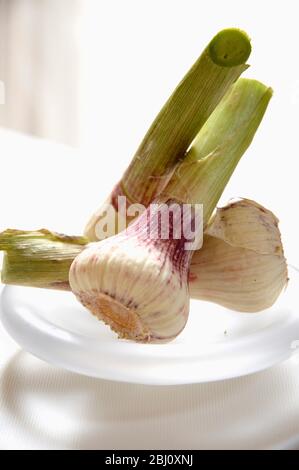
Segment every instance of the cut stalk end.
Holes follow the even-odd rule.
[[[84,248],[87,241],[84,237],[76,236],[67,236],[43,229],[35,231],[7,230],[0,234],[0,249],[5,252],[3,262],[1,277],[1,281],[6,284],[20,285],[25,286],[69,290],[68,274],[70,266],[73,260]]]
[[[248,35],[242,30],[235,28],[231,28],[229,29],[225,29],[219,32],[212,40],[209,46],[209,50],[211,58],[216,64],[225,67],[230,67],[244,64],[247,60],[251,52],[251,44]]]

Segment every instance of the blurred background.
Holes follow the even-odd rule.
[[[79,109],[78,105],[79,87],[78,75],[79,65],[79,42],[78,38],[80,11],[80,0],[0,0],[0,78],[5,83],[6,99],[5,106],[0,106],[0,124],[4,126],[24,132],[74,145],[78,145],[78,117]]]
[[[299,253],[297,249],[298,227],[294,219],[299,193],[297,178],[298,164],[299,63],[297,59],[298,37],[298,1],[270,2],[254,2],[244,7],[244,2],[215,0],[208,2],[199,0],[36,0],[0,0],[0,79],[5,89],[5,103],[0,105],[0,150],[3,179],[0,188],[0,199],[10,201],[2,209],[0,228],[10,227],[29,228],[44,226],[61,231],[81,232],[90,214],[107,195],[124,170],[153,119],[179,81],[215,33],[225,27],[237,26],[247,31],[252,39],[253,52],[248,62],[252,65],[244,75],[261,80],[274,88],[274,94],[269,109],[252,145],[238,166],[221,200],[225,202],[231,197],[249,197],[272,209],[281,220],[281,226],[291,258],[299,263]],[[12,192],[12,179],[17,190]]]

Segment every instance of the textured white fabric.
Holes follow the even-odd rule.
[[[299,448],[299,363],[294,358],[269,370],[246,377],[216,383],[182,386],[161,387],[143,386],[111,382],[85,377],[53,367],[20,350],[0,327],[0,449],[207,449],[228,449]]]

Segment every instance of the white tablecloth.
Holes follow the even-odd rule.
[[[112,382],[81,376],[49,365],[20,350],[0,327],[0,449],[216,449],[245,449],[278,448],[299,449],[299,364],[296,357],[269,370],[245,377],[216,383],[165,387],[144,386]]]

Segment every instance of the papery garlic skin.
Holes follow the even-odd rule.
[[[286,285],[288,280],[287,264],[284,256],[280,233],[278,226],[278,220],[273,213],[255,202],[247,199],[242,199],[217,210],[215,215],[206,230],[202,249],[195,252],[190,267],[189,280],[190,296],[197,299],[211,301],[231,309],[242,312],[257,312],[272,306]]]
[[[138,224],[142,226],[141,218],[145,219],[146,213],[127,230],[106,240],[90,244],[72,263],[69,275],[69,280],[71,288],[80,302],[85,306],[95,315],[109,325],[120,337],[142,342],[166,342],[172,340],[182,331],[186,324],[189,310],[188,272],[192,251],[184,251],[183,240],[149,240],[143,237],[144,233],[138,229]],[[133,231],[137,226],[137,233]]]

